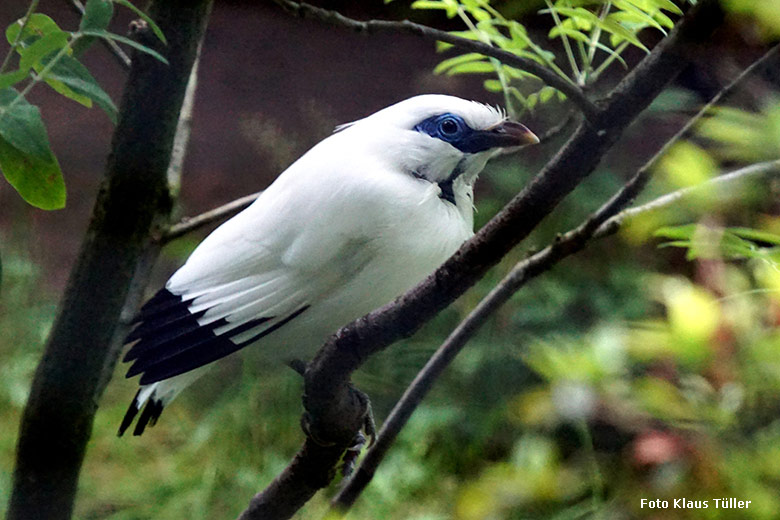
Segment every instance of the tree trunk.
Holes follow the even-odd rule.
[[[7,518],[11,520],[48,519],[66,519],[71,517],[81,467],[101,391],[101,375],[111,354],[111,339],[137,265],[155,227],[167,222],[173,201],[166,177],[180,110],[200,39],[205,29],[211,0],[169,0],[155,3],[150,11],[168,39],[167,46],[157,42],[148,30],[142,29],[136,35],[147,45],[156,47],[169,61],[169,66],[143,54],[135,55],[122,102],[119,123],[115,132],[105,178],[96,202],[89,227],[43,356],[36,370],[29,399],[21,421],[13,486]]]

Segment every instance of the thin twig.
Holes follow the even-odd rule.
[[[161,235],[158,241],[162,244],[167,243],[188,233],[212,223],[231,217],[248,206],[257,199],[262,191],[245,196],[203,213],[196,216],[182,219],[179,223],[173,225]]]
[[[121,48],[115,41],[107,38],[100,38],[101,43],[115,56],[120,65],[127,70],[129,70],[131,63],[131,59]],[[83,4],[78,0],[67,0],[67,2],[75,12],[82,16],[84,15],[85,10]]]
[[[388,416],[371,448],[354,475],[333,501],[333,507],[342,511],[350,507],[370,481],[389,448],[416,408],[438,377],[492,313],[505,303],[527,281],[549,269],[560,260],[583,249],[592,238],[601,238],[615,233],[626,219],[670,204],[697,191],[743,180],[756,175],[777,172],[780,161],[773,161],[750,166],[716,178],[702,185],[684,189],[668,194],[641,206],[622,211],[646,185],[652,168],[671,146],[689,131],[710,109],[713,105],[728,95],[750,74],[777,54],[779,46],[775,46],[747,68],[718,93],[648,160],[616,194],[579,227],[564,234],[548,247],[517,265],[477,306],[450,335],[415,378]]]
[[[567,77],[561,77],[539,63],[485,43],[464,38],[423,25],[411,22],[407,20],[401,21],[372,20],[360,21],[346,17],[337,12],[320,8],[304,3],[300,3],[289,0],[273,0],[293,15],[304,18],[310,18],[331,24],[347,28],[359,33],[368,34],[383,32],[414,35],[433,41],[441,41],[471,52],[476,52],[496,59],[506,64],[533,74],[545,83],[559,90],[575,103],[589,120],[596,121],[601,110],[588,99],[582,90]]]

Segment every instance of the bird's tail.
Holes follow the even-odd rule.
[[[131,425],[139,412],[141,412],[133,431],[133,435],[141,435],[147,426],[153,427],[166,406],[186,387],[206,372],[208,367],[202,367],[195,370],[161,381],[141,386],[128,408],[118,431],[118,436],[122,436]]]

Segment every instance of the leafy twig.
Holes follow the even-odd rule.
[[[445,42],[471,52],[477,52],[496,59],[506,64],[533,74],[547,84],[561,91],[578,106],[588,119],[596,120],[600,112],[599,108],[590,100],[578,86],[566,77],[561,77],[539,63],[485,43],[464,38],[423,25],[407,21],[393,21],[379,20],[359,21],[344,16],[337,12],[320,8],[304,3],[295,2],[290,0],[273,0],[293,15],[305,18],[310,18],[350,29],[359,33],[370,34],[384,32],[415,35],[429,40]]]

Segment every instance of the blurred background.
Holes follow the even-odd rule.
[[[697,199],[632,222],[620,235],[600,241],[527,286],[502,308],[461,354],[417,412],[351,514],[352,518],[442,519],[447,518],[776,518],[780,505],[780,264],[780,207],[777,180],[739,191],[726,203],[716,196]],[[453,53],[437,53],[433,44],[413,37],[379,35],[366,38],[338,28],[292,18],[267,2],[217,1],[203,48],[190,145],[183,172],[179,216],[191,216],[267,186],[287,165],[339,125],[416,94],[441,92],[500,105],[504,96],[483,89],[484,74],[434,75],[435,66]],[[116,438],[116,429],[137,385],[120,365],[103,398],[82,474],[77,519],[233,518],[287,463],[304,439],[299,427],[301,378],[288,368],[265,366],[249,352],[215,370],[168,407],[159,424],[140,437]],[[105,113],[67,101],[40,85],[28,98],[40,107],[68,188],[67,208],[49,213],[30,207],[4,181],[0,183],[0,422],[0,490],[9,490],[18,424],[34,371],[84,233],[106,161],[113,127]],[[764,51],[776,33],[736,10],[691,67],[636,121],[595,173],[512,255],[421,332],[372,359],[354,380],[371,397],[379,423],[435,348],[516,261],[576,224],[601,204],[709,98]],[[710,119],[693,140],[662,164],[643,201],[703,179],[691,162],[710,165],[705,177],[746,164],[780,158],[780,111],[777,73],[763,72],[747,79],[727,103],[733,109]],[[565,135],[494,162],[483,175],[477,189],[477,228],[495,214],[561,146]],[[732,227],[754,230],[751,253],[725,254],[721,247],[703,252],[689,232],[674,248],[652,234],[661,227],[687,224],[718,232],[716,246]],[[412,10],[407,2],[318,2],[357,18],[411,18],[446,30],[463,27],[438,11]],[[494,1],[506,16],[519,16],[535,39],[560,55],[560,41],[546,40],[553,21],[537,12],[545,2]],[[118,104],[126,73],[102,46],[94,45],[82,61]],[[208,231],[204,230],[171,243],[160,257],[149,292],[160,286]],[[517,116],[539,135],[566,118],[567,104],[549,101]],[[708,510],[641,510],[640,498],[710,500]],[[79,18],[64,0],[42,0],[38,8],[65,29],[76,30]],[[0,28],[25,15],[26,1],[8,0],[0,4]],[[715,510],[712,499],[727,497],[753,501],[748,510]],[[320,516],[336,485],[310,502],[298,517]],[[610,68],[596,88],[609,89],[625,72],[620,66]],[[123,35],[132,16],[119,10],[111,28]],[[645,30],[641,39],[650,48],[662,34]],[[623,54],[630,66],[645,54],[635,48]]]

